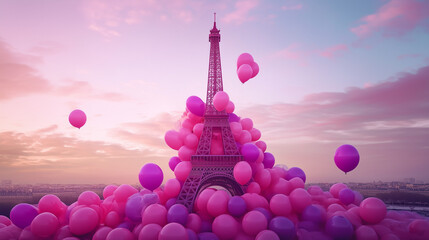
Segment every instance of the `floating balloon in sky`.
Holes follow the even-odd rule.
[[[71,112],[69,116],[69,121],[71,124],[73,126],[80,129],[86,122],[87,118],[86,119],[86,115],[82,110],[76,109]]]
[[[336,150],[334,158],[335,163],[339,169],[345,172],[346,173],[356,168],[359,162],[359,154],[357,150],[354,146],[350,145],[342,145]]]
[[[254,61],[253,57],[248,53],[243,53],[238,57],[237,62],[237,74],[241,82],[244,83],[250,79],[251,78],[255,77],[259,72],[259,65],[255,62]]]

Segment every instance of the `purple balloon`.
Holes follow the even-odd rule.
[[[125,215],[131,220],[135,222],[141,222],[142,218],[141,213],[144,203],[144,200],[143,195],[139,194],[141,193],[137,193],[131,196],[130,196],[126,203],[125,210]]]
[[[356,168],[359,163],[359,154],[357,150],[354,146],[350,145],[343,145],[336,149],[334,159],[335,163],[339,169],[346,173]]]
[[[263,163],[265,168],[271,168],[273,167],[275,163],[275,159],[273,155],[274,154],[268,153],[270,152],[265,152],[264,154],[264,158]]]
[[[201,232],[211,232],[212,230],[212,223],[210,221],[206,220],[202,220],[201,223]]]
[[[170,158],[169,162],[169,166],[172,171],[174,172],[174,170],[177,165],[177,164],[181,162],[181,159],[179,157],[175,156],[171,158]]]
[[[188,234],[188,240],[198,240],[198,236],[197,235],[194,231],[190,229],[186,229],[186,230]]]
[[[10,213],[10,219],[14,225],[15,225],[22,229],[30,225],[34,218],[38,215],[38,211],[37,208],[32,205],[25,203],[21,203],[12,208],[12,209]]]
[[[143,203],[141,211],[141,215],[147,207],[152,204],[155,204],[160,203],[160,200],[157,194],[155,193],[151,193],[143,195]]]
[[[290,180],[295,177],[297,177],[301,178],[304,182],[304,184],[306,180],[306,176],[303,170],[297,167],[293,167],[288,170],[287,169],[286,180]]]
[[[142,168],[139,174],[139,179],[140,183],[143,187],[152,191],[160,186],[163,180],[163,173],[160,167],[157,165],[153,163],[146,163]]]
[[[171,208],[170,207],[174,205],[175,204],[176,204],[177,199],[175,198],[171,198],[167,200],[165,204],[165,208],[166,206],[167,210]]]
[[[186,207],[184,205],[180,204],[174,204],[174,205],[170,207],[167,213],[167,222],[170,223],[175,222],[180,224],[184,226],[186,226],[187,219],[188,215],[188,211]]]
[[[237,115],[233,113],[229,113],[228,116],[229,114],[229,122],[238,122],[240,121],[240,117],[237,116]]]
[[[205,108],[205,104],[199,97],[195,96],[189,96],[186,102],[186,106],[189,111],[194,114],[200,117],[202,117],[204,116]]]
[[[311,231],[316,231],[320,229],[320,225],[317,224],[311,221],[301,221],[300,223],[299,221],[297,228],[306,229],[304,230]]]
[[[246,210],[247,206],[245,200],[239,196],[234,196],[230,198],[228,202],[228,210],[231,215],[235,217],[240,217],[246,213]]]
[[[271,213],[271,212],[264,208],[260,207],[253,209],[260,212],[266,217],[267,221],[268,224],[271,220],[273,216]]]
[[[275,217],[270,221],[269,225],[269,229],[273,231],[278,235],[280,239],[294,239],[296,234],[295,226],[293,222],[287,218],[282,216],[277,216],[279,217]]]
[[[348,219],[342,216],[336,215],[338,216],[334,216],[329,219],[328,220],[325,226],[325,230],[332,238],[337,239],[351,239],[353,236],[354,230],[353,226]]]
[[[210,232],[203,232],[198,234],[198,239],[201,240],[219,240],[219,239],[214,233]]]
[[[354,202],[355,198],[355,194],[352,189],[347,188],[343,188],[345,189],[340,190],[339,195],[339,199],[344,205],[348,205]]]
[[[245,143],[241,148],[241,154],[243,155],[243,159],[248,162],[251,163],[255,162],[258,159],[259,155],[259,149],[255,144],[251,143]]]
[[[326,213],[322,211],[322,207],[319,207],[315,205],[309,205],[304,209],[302,213],[301,218],[304,221],[310,221],[315,223],[316,224],[320,224],[324,222],[325,221]]]
[[[129,230],[132,231],[134,227],[134,224],[128,220],[129,221],[125,221],[118,225],[117,228],[124,228]]]

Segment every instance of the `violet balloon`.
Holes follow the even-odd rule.
[[[130,197],[126,203],[125,211],[125,215],[131,220],[137,222],[141,222],[141,213],[143,206],[144,202],[143,195],[139,194],[141,193],[136,193]]]
[[[244,199],[243,199],[239,196],[234,196],[230,198],[228,202],[228,209],[229,213],[235,217],[240,217],[245,214],[246,210],[246,203]]]
[[[189,111],[194,114],[200,117],[204,116],[205,108],[205,104],[199,97],[195,96],[191,96],[187,99],[186,104],[186,106]]]
[[[180,224],[184,226],[186,226],[186,224],[188,216],[188,211],[186,207],[184,205],[180,204],[174,204],[174,205],[170,207],[167,213],[167,221],[168,223],[175,222]]]
[[[250,163],[251,163],[255,162],[258,158],[259,156],[259,152],[258,148],[255,144],[251,143],[245,143],[241,148],[241,153],[243,156],[244,160]]]
[[[10,213],[10,218],[11,222],[20,228],[24,228],[30,225],[34,218],[38,215],[38,211],[37,208],[32,205],[26,203],[22,203],[13,207]]]
[[[348,205],[354,202],[355,198],[355,194],[354,194],[353,190],[352,190],[348,188],[345,188],[339,191],[339,199],[344,205]]]
[[[239,118],[236,114],[232,113],[229,113],[228,116],[229,122],[240,122],[240,116]]]
[[[329,219],[328,220],[325,226],[325,230],[332,238],[337,239],[352,239],[353,234],[354,230],[353,226],[348,219],[342,216],[334,216]]]
[[[286,180],[290,180],[295,177],[297,177],[301,178],[304,182],[305,184],[306,178],[305,172],[301,169],[297,167],[293,167],[289,169],[288,168],[286,176]]]
[[[76,109],[77,110],[73,110],[69,115],[69,121],[71,125],[75,127],[80,129],[86,122],[87,118],[86,115],[82,110]]]
[[[141,185],[146,188],[152,191],[160,186],[163,180],[163,173],[160,167],[157,165],[153,163],[146,163],[142,168],[139,174],[139,180]]]
[[[271,168],[273,167],[275,163],[275,159],[274,155],[268,152],[265,152],[264,155],[263,163],[265,168]]]
[[[172,171],[174,171],[174,170],[177,165],[177,164],[181,162],[180,158],[176,156],[172,157],[171,157],[169,161],[169,166]]]
[[[354,146],[350,145],[343,145],[338,148],[337,149],[335,153],[334,160],[337,167],[341,170],[346,173],[351,171],[356,168],[359,163],[359,154],[357,150]]]
[[[279,217],[274,217],[270,222],[268,228],[273,231],[283,240],[291,240],[295,238],[296,234],[295,226],[293,222],[287,218],[282,216],[277,216]]]

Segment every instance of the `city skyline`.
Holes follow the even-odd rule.
[[[357,182],[390,181],[413,178],[428,182],[429,156],[429,32],[429,3],[424,1],[334,1],[324,4],[311,1],[284,1],[274,2],[258,0],[222,1],[107,1],[92,1],[54,2],[33,1],[29,2],[0,1],[0,180],[9,179],[17,183],[137,183],[139,170],[145,163],[152,162],[162,167],[165,180],[173,177],[167,161],[178,154],[164,143],[164,132],[175,128],[184,110],[187,97],[195,95],[205,100],[209,51],[208,33],[213,23],[213,12],[217,12],[217,25],[221,32],[220,48],[224,88],[234,103],[238,116],[251,118],[279,164],[304,169],[308,182]],[[355,170],[344,175],[335,165],[333,159],[336,148],[343,144],[353,144],[360,153],[360,163]],[[259,75],[243,84],[237,79],[235,61],[242,52],[250,52],[261,67]],[[73,128],[68,121],[68,113],[77,108],[86,112],[88,121],[81,129]]]

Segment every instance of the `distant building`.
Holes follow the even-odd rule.
[[[7,179],[5,180],[1,180],[0,185],[8,186],[12,185],[12,180]]]
[[[412,184],[416,183],[416,179],[414,178],[405,178],[404,177],[403,182],[407,183]]]

